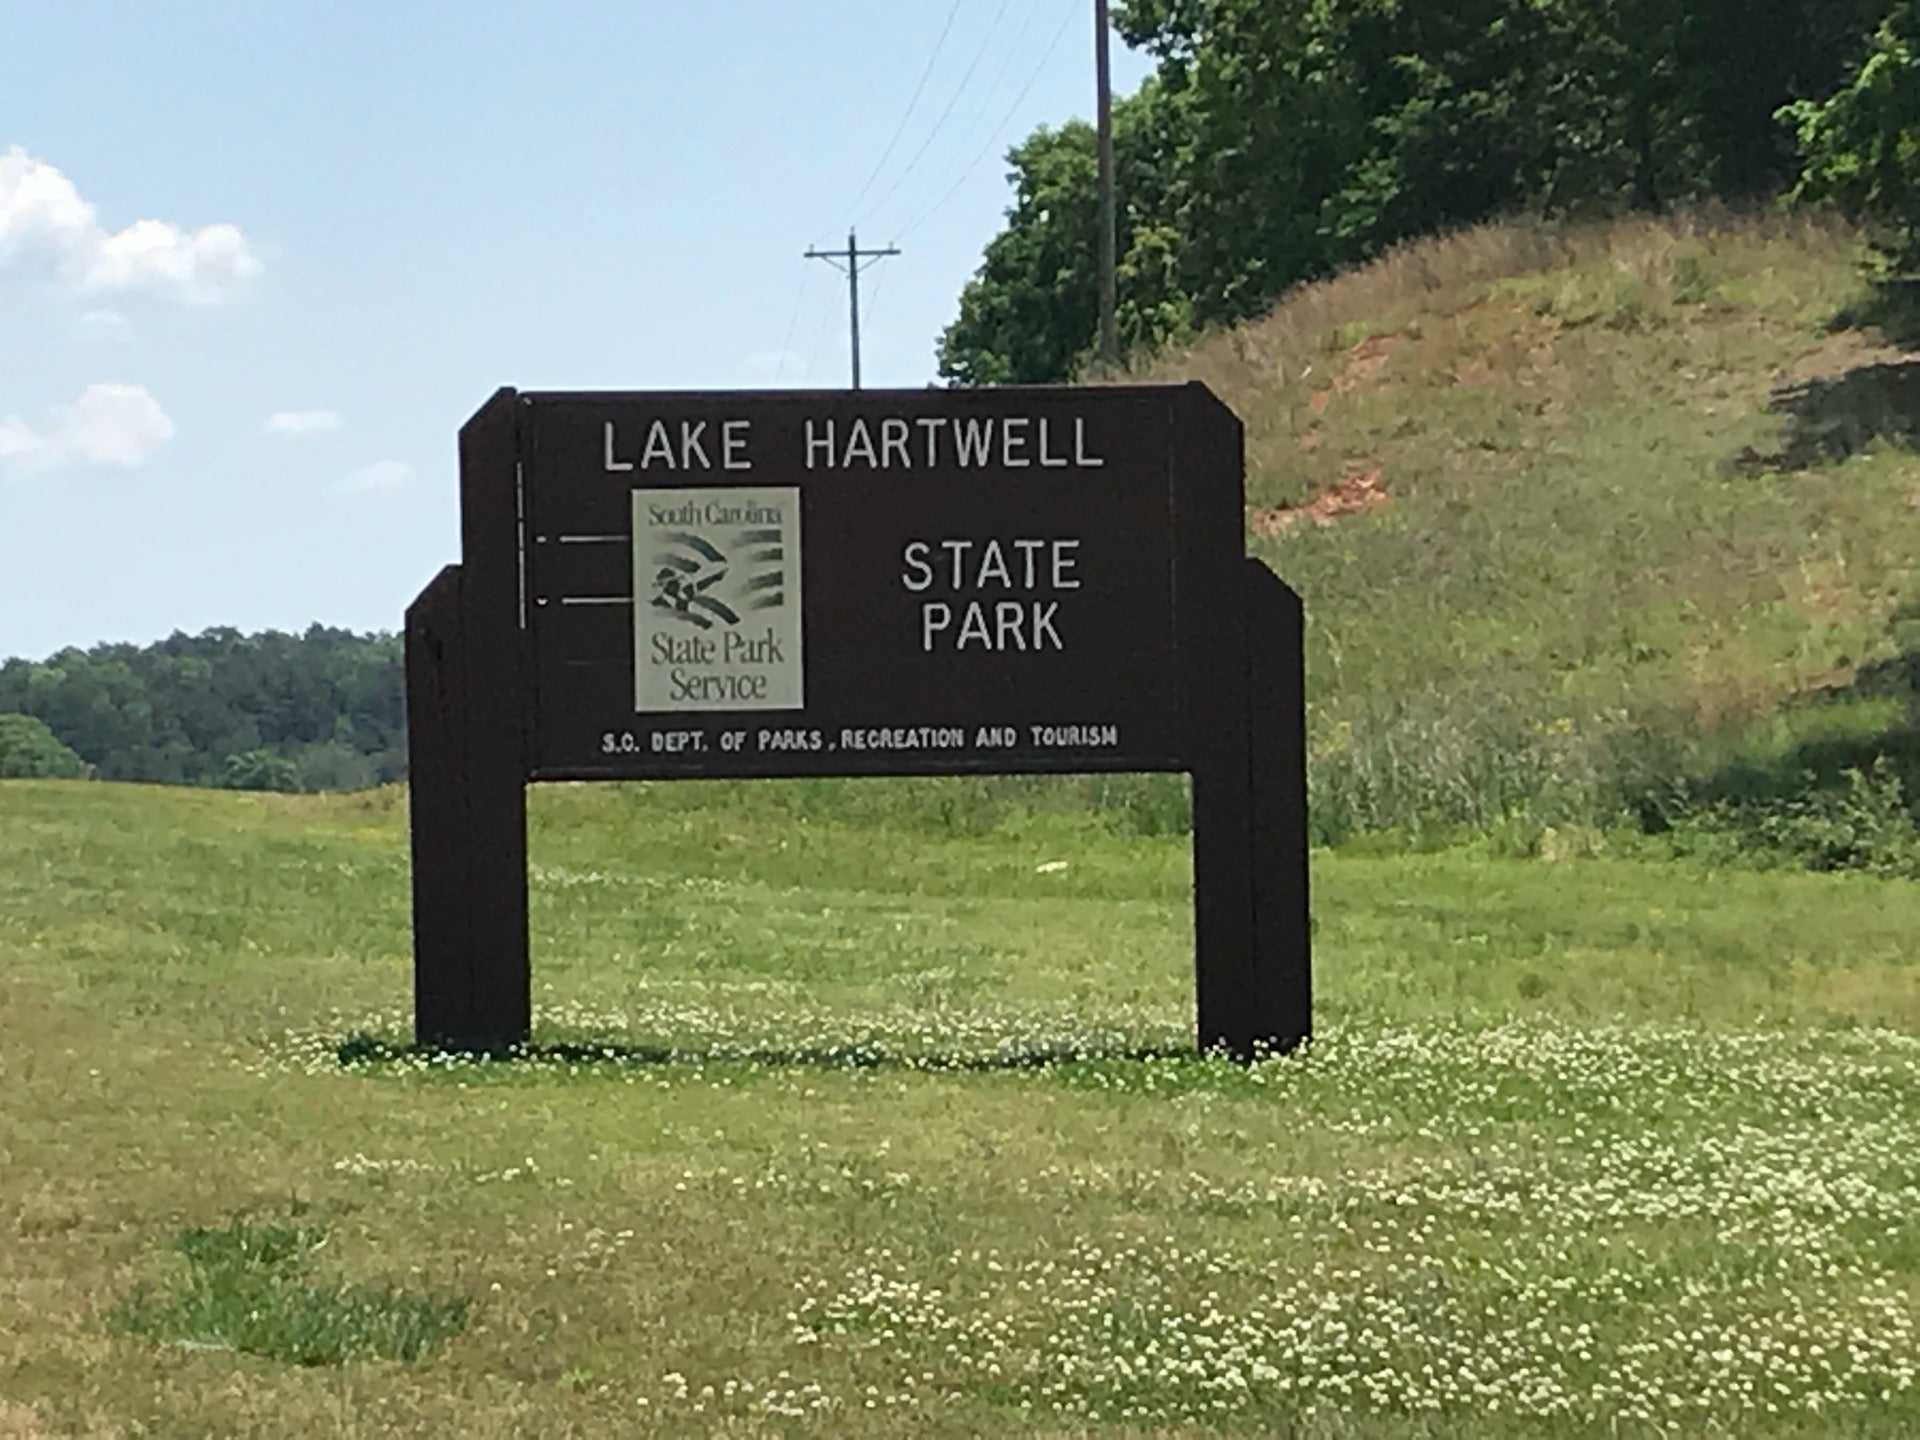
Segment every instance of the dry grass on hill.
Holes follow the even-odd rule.
[[[1495,224],[1409,245],[1353,272],[1298,289],[1265,318],[1138,364],[1137,378],[1204,380],[1246,423],[1250,542],[1307,600],[1317,775],[1359,765],[1371,795],[1349,819],[1360,828],[1427,817],[1476,826],[1552,791],[1568,813],[1594,818],[1600,792],[1632,790],[1617,756],[1632,749],[1660,771],[1701,746],[1739,745],[1802,696],[1852,699],[1851,688],[1905,661],[1894,628],[1920,588],[1920,457],[1915,457],[1920,358],[1849,320],[1867,298],[1856,236],[1817,217],[1707,213],[1574,229]],[[1320,814],[1335,814],[1334,790],[1318,786]]]
[[[1705,209],[1667,218],[1638,218],[1597,225],[1555,227],[1532,223],[1489,223],[1405,243],[1361,267],[1295,289],[1264,319],[1206,335],[1190,346],[1140,359],[1129,379],[1199,379],[1250,422],[1250,469],[1258,475],[1292,457],[1270,442],[1295,438],[1270,415],[1277,405],[1297,422],[1297,409],[1328,393],[1347,394],[1378,374],[1403,340],[1423,335],[1419,320],[1440,320],[1442,343],[1426,347],[1428,363],[1464,385],[1527,384],[1526,373],[1553,361],[1549,342],[1563,325],[1601,318],[1616,322],[1653,298],[1681,299],[1704,283],[1703,259],[1774,249],[1852,265],[1858,241],[1850,227],[1831,219],[1807,215],[1741,214]],[[1485,316],[1469,315],[1514,281],[1609,271],[1594,302],[1615,302],[1610,314],[1548,312],[1521,333],[1489,335]],[[1843,363],[1864,348],[1863,336],[1838,336],[1822,353]],[[1823,276],[1825,293],[1853,289],[1851,273]],[[1415,323],[1412,336],[1386,327],[1396,321]]]

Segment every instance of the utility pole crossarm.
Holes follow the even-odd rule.
[[[805,253],[805,258],[824,260],[847,275],[849,286],[851,371],[853,390],[861,389],[859,315],[859,277],[867,262],[901,254],[896,247],[861,250],[858,245],[855,232],[850,229],[845,251],[824,251],[810,247]]]

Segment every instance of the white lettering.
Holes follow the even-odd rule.
[[[999,540],[989,539],[982,554],[976,582],[978,588],[985,588],[990,577],[996,577],[1003,588],[1012,588],[1013,584]]]
[[[695,422],[682,420],[681,425],[681,469],[694,469],[694,456],[698,457],[700,469],[712,469],[711,463],[704,447],[704,434],[708,422],[703,420]]]
[[[1026,611],[1024,605],[1017,601],[999,601],[995,607],[995,615],[997,635],[996,648],[1001,651],[1016,648],[1023,651],[1027,648],[1023,628]],[[1012,645],[1008,644],[1011,635]]]
[[[1039,434],[1038,444],[1039,462],[1043,468],[1061,468],[1066,467],[1071,463],[1065,455],[1054,456],[1049,453],[1049,420],[1043,416],[1037,422]]]
[[[1008,468],[1027,468],[1031,463],[1025,452],[1029,440],[1025,430],[1031,422],[1027,417],[1006,417],[1001,420],[1002,464]]]
[[[851,422],[842,462],[843,466],[850,468],[857,456],[863,456],[869,469],[878,467],[878,461],[870,432],[864,418],[856,418]]]
[[[1053,649],[1060,650],[1064,648],[1058,633],[1054,628],[1054,622],[1059,607],[1058,602],[1050,602],[1043,608],[1036,603],[1033,612],[1033,648],[1037,650],[1045,648],[1042,642],[1042,633],[1051,639]]]
[[[650,426],[640,462],[640,467],[643,471],[651,467],[657,458],[670,470],[675,469],[675,456],[671,437],[664,422],[656,419]]]
[[[926,559],[929,549],[925,541],[915,541],[907,544],[903,551],[903,563],[914,573],[902,575],[902,584],[910,591],[918,592],[928,589],[933,581],[933,571]]]
[[[912,464],[907,447],[911,429],[906,420],[892,417],[881,420],[881,466],[885,466],[894,463],[891,457],[897,452],[899,468],[912,469]]]
[[[743,453],[749,438],[750,422],[743,419],[725,421],[721,426],[723,467],[728,470],[745,470],[751,468],[751,461]]]
[[[949,636],[954,652],[962,652],[974,645],[992,652],[1064,650],[1063,641],[1057,626],[1059,603],[1010,600],[989,601],[968,601],[960,615],[960,625],[955,632],[953,607],[945,602],[930,601],[922,603],[922,649],[932,653],[940,636]]]
[[[970,418],[956,422],[954,427],[958,464],[963,467],[970,465],[981,467],[989,462],[992,433],[992,420]]]
[[[604,442],[605,470],[610,473],[631,471],[635,468],[633,462],[617,460],[615,456],[615,427],[613,421],[607,421],[604,428]]]
[[[950,627],[952,619],[951,607],[943,602],[933,601],[922,604],[923,651],[930,652],[934,649],[934,636]]]
[[[980,602],[973,602],[968,605],[963,618],[961,631],[956,643],[956,650],[964,651],[970,638],[977,638],[985,648],[993,648],[993,638],[987,624],[984,610]]]
[[[926,443],[925,453],[927,467],[932,468],[938,464],[938,435],[940,430],[946,423],[946,417],[919,417],[915,422],[922,430]]]
[[[1114,747],[1119,744],[1119,730],[1116,725],[1103,725],[1029,726],[1032,742],[1037,747],[1089,746]]]
[[[1075,436],[1076,464],[1085,467],[1102,467],[1105,463],[1104,458],[1090,455],[1086,449],[1085,417],[1075,417]]]
[[[941,541],[942,547],[951,557],[951,588],[957,591],[964,588],[962,565],[965,554],[972,548],[973,541],[965,539]]]
[[[806,460],[806,468],[810,470],[816,468],[816,455],[823,451],[827,467],[831,468],[834,462],[834,421],[829,419],[823,422],[825,432],[823,436],[815,436],[815,419],[809,418],[805,421],[804,432]]]
[[[1022,554],[1024,562],[1024,584],[1026,588],[1034,588],[1036,584],[1036,572],[1035,553],[1046,546],[1047,542],[1039,539],[1014,539],[1013,544]]]
[[[1078,539],[1055,540],[1052,545],[1052,584],[1055,589],[1079,588],[1081,583],[1077,578],[1067,579],[1068,572],[1072,570],[1077,562],[1077,557],[1067,552],[1076,550],[1081,543]]]
[[[902,545],[902,584],[916,592],[930,589],[937,583],[953,591],[1036,589],[1072,590],[1084,587],[1078,572],[1080,537],[1049,539],[1025,537],[957,537],[937,541],[913,540]]]
[[[1086,417],[1071,417],[1073,433],[1070,445],[1064,431],[1070,417],[1022,415],[920,416],[849,416],[843,430],[836,419],[808,417],[803,422],[806,469],[912,470],[950,465],[960,469],[1099,468],[1106,464],[1104,457],[1090,451]],[[702,435],[710,422],[720,434],[724,469],[751,469],[745,454],[747,421],[682,422],[683,438],[679,469],[710,467]]]

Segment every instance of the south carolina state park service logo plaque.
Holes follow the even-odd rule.
[[[805,703],[800,551],[800,504],[798,487],[639,489],[632,491],[635,640],[635,710],[640,713],[800,709]]]

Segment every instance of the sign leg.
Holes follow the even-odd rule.
[[[470,712],[466,691],[460,566],[450,564],[425,588],[406,613],[405,656],[414,955],[414,1033],[416,1045],[454,1048],[473,1033],[470,962],[475,946],[463,850],[472,834],[466,804],[467,718]]]
[[[460,566],[446,566],[408,610],[405,631],[413,883],[415,1044],[460,1052],[497,1052],[525,1043],[531,1032],[524,781],[520,771],[479,742],[478,723],[487,709],[472,692],[474,632],[464,595],[465,577]]]
[[[1303,640],[1302,610],[1298,596],[1259,561],[1242,559],[1234,586],[1237,641],[1220,657],[1227,665],[1214,698],[1221,720],[1193,771],[1197,1025],[1200,1048],[1247,1060],[1290,1051],[1309,1037],[1311,998],[1308,912]]]
[[[1288,1052],[1310,1038],[1312,1005],[1303,608],[1299,596],[1259,560],[1244,560],[1249,663],[1251,838],[1254,927],[1262,1013],[1269,1016],[1268,1033],[1258,1038],[1274,1053]]]

